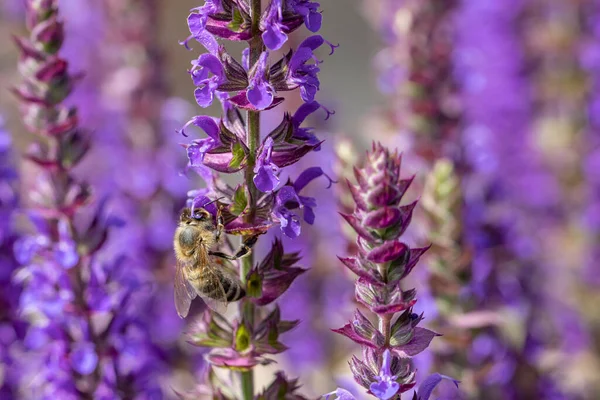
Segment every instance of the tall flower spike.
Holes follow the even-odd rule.
[[[400,175],[401,157],[397,152],[393,153],[379,144],[373,144],[372,151],[368,153],[363,167],[354,171],[358,186],[350,185],[350,191],[355,203],[354,213],[342,215],[357,233],[357,253],[355,257],[341,259],[345,266],[360,277],[356,282],[356,298],[378,318],[377,328],[367,317],[357,310],[354,320],[342,328],[335,331],[363,346],[363,361],[355,357],[349,362],[355,380],[371,394],[380,399],[387,400],[412,388],[416,382],[416,373],[410,358],[426,349],[437,333],[417,326],[423,317],[413,313],[411,307],[416,301],[416,290],[400,290],[400,283],[411,271],[427,248],[413,250],[399,239],[410,222],[415,203],[404,206],[400,204],[413,178],[402,179]],[[339,398],[348,398],[347,393],[339,388],[337,394]]]
[[[308,115],[323,107],[313,99],[320,84],[317,76],[320,62],[314,55],[315,50],[327,42],[320,35],[314,35],[302,43],[296,52],[291,51],[278,60],[273,60],[273,50],[281,49],[290,34],[304,23],[313,33],[321,27],[321,17],[317,3],[307,0],[273,0],[268,2],[259,0],[221,0],[208,2],[193,10],[188,19],[191,36],[183,44],[194,38],[209,51],[196,60],[191,71],[197,103],[202,107],[210,105],[216,96],[223,104],[223,113],[220,119],[203,116],[194,117],[186,126],[197,125],[209,136],[185,145],[189,162],[189,169],[197,172],[206,180],[207,188],[191,192],[189,203],[192,209],[205,207],[214,219],[219,214],[223,220],[224,234],[242,236],[243,246],[235,257],[229,257],[226,252],[216,251],[210,262],[220,263],[227,269],[239,269],[239,278],[245,297],[240,300],[238,319],[230,323],[210,310],[203,318],[202,331],[196,334],[196,345],[212,347],[206,358],[213,368],[227,368],[240,374],[242,400],[269,399],[274,396],[295,399],[304,399],[297,392],[297,382],[278,373],[273,383],[260,394],[254,392],[253,367],[271,363],[270,354],[277,354],[287,349],[279,340],[279,336],[296,326],[297,322],[281,320],[277,305],[271,313],[259,312],[261,307],[274,304],[305,270],[295,265],[301,259],[297,253],[285,253],[281,242],[276,240],[262,262],[256,262],[250,248],[260,236],[277,225],[289,238],[297,238],[301,231],[301,219],[311,225],[316,219],[316,200],[301,193],[308,183],[322,176],[333,182],[320,167],[308,168],[295,179],[282,182],[283,169],[300,161],[308,152],[319,149],[321,142],[309,129],[301,125]],[[261,114],[281,104],[285,100],[278,93],[298,89],[306,103],[294,113],[285,113],[281,123],[270,132],[260,132]],[[217,43],[215,37],[249,43],[239,62]],[[218,173],[234,173],[243,170],[244,182],[231,186],[221,179]],[[211,385],[212,394],[217,398],[229,398],[226,391]]]
[[[38,137],[26,157],[37,166],[39,173],[30,194],[30,207],[27,212],[36,231],[14,243],[15,257],[24,263],[14,276],[15,281],[23,285],[19,309],[29,323],[25,337],[21,390],[33,398],[45,398],[49,395],[56,398],[116,398],[118,393],[129,393],[133,396],[146,397],[160,396],[158,377],[161,363],[150,340],[145,322],[136,312],[145,300],[143,271],[125,266],[122,258],[109,262],[97,256],[107,239],[109,228],[120,223],[104,213],[104,202],[100,201],[97,209],[88,211],[88,224],[80,222],[78,216],[83,206],[91,200],[89,185],[78,181],[72,172],[90,148],[89,133],[79,128],[77,108],[65,106],[65,100],[80,77],[69,74],[66,61],[58,54],[62,46],[64,31],[57,0],[28,0],[26,14],[30,36],[15,40],[22,54],[18,65],[24,81],[14,91],[22,102],[23,120],[28,129]]]

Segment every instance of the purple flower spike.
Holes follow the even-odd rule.
[[[364,359],[352,358],[350,364],[355,380],[378,399],[389,400],[414,387],[416,371],[410,358],[425,350],[437,333],[417,326],[424,316],[413,313],[412,308],[416,301],[416,289],[402,290],[403,280],[415,266],[420,257],[429,247],[412,249],[400,239],[409,224],[416,202],[404,206],[399,204],[412,179],[400,179],[401,154],[392,152],[380,145],[374,143],[372,151],[368,153],[363,167],[354,169],[357,185],[350,185],[350,194],[356,204],[353,213],[340,213],[357,234],[357,254],[353,257],[339,257],[342,263],[359,277],[355,284],[355,299],[377,316],[379,324],[375,324],[358,312],[352,322],[335,331],[362,345]]]
[[[250,72],[249,86],[246,93],[248,101],[258,110],[265,110],[273,103],[274,97],[274,89],[266,79],[265,75],[267,70],[267,64],[268,52],[263,52],[259,59]]]
[[[272,161],[271,159],[273,148],[273,138],[268,137],[265,141],[259,152],[254,170],[255,175],[253,180],[257,188],[263,192],[267,193],[273,191],[280,182],[278,175],[279,169]]]
[[[191,76],[194,83],[198,88],[193,92],[198,105],[205,108],[212,104],[217,88],[226,80],[223,66],[220,61],[215,55],[209,54],[203,54],[196,60],[192,61],[192,68],[190,71]]]
[[[228,235],[240,235],[247,250],[276,224],[286,237],[295,238],[300,236],[302,220],[309,224],[315,223],[316,199],[301,192],[311,182],[324,174],[330,185],[334,182],[318,167],[306,169],[294,180],[281,181],[281,169],[298,162],[311,151],[318,150],[321,144],[310,128],[302,128],[301,124],[311,114],[323,107],[313,100],[320,84],[317,78],[319,61],[313,53],[326,42],[321,36],[314,36],[303,42],[297,54],[290,50],[277,60],[270,60],[270,53],[281,49],[288,40],[290,34],[304,24],[314,32],[322,26],[319,5],[308,0],[269,0],[263,12],[259,1],[233,0],[207,0],[202,7],[194,8],[188,20],[191,36],[207,48],[208,53],[198,57],[190,71],[195,86],[196,101],[201,108],[211,105],[215,97],[222,103],[222,118],[194,117],[184,128],[193,124],[204,130],[207,135],[184,146],[189,160],[187,168],[199,174],[207,183],[206,187],[188,193],[188,207],[200,207],[215,197],[224,201],[209,205],[214,216],[217,206],[224,226],[222,240]],[[217,382],[213,367],[228,368],[234,373],[251,372],[257,366],[274,362],[267,356],[288,350],[278,337],[297,326],[299,321],[280,321],[277,301],[306,269],[296,265],[300,258],[299,253],[285,253],[281,241],[276,240],[267,256],[258,265],[249,258],[237,261],[222,260],[223,268],[240,270],[242,289],[234,301],[241,300],[237,319],[231,322],[214,310],[207,310],[201,328],[192,339],[195,345],[212,348],[206,356],[208,367],[202,392],[194,393],[193,397],[232,398],[229,382]],[[262,113],[279,105],[285,100],[279,92],[298,90],[307,104],[295,112],[284,112],[280,124],[270,132],[261,132],[257,123],[264,117]],[[257,399],[286,398],[301,400],[305,397],[297,393],[297,380],[288,378],[278,372],[274,381],[262,391],[249,393],[244,390],[244,396]],[[239,61],[230,55],[215,39],[248,42]],[[231,173],[243,171],[243,182],[236,184],[222,180],[219,173]],[[344,400],[353,399],[340,388],[337,395]],[[265,317],[264,306],[274,311]],[[188,291],[186,302],[195,295]]]
[[[394,380],[398,378],[391,375],[391,355],[389,350],[385,350],[383,354],[383,363],[379,375],[374,378],[378,381],[371,384],[370,387],[371,392],[379,399],[383,400],[387,400],[393,397],[397,393],[400,388],[400,384]]]

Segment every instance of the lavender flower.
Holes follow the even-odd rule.
[[[417,326],[423,317],[411,312],[415,301],[415,290],[401,290],[400,283],[409,274],[427,248],[412,249],[399,240],[410,222],[415,204],[400,206],[401,201],[413,179],[400,179],[400,155],[391,152],[376,143],[367,157],[364,168],[354,170],[358,186],[349,185],[356,206],[352,215],[341,214],[358,234],[357,244],[358,254],[354,257],[340,259],[350,270],[359,276],[356,285],[356,299],[378,317],[378,328],[357,309],[354,320],[336,331],[363,346],[363,361],[355,357],[349,362],[355,380],[371,394],[380,399],[389,399],[412,388],[416,384],[414,367],[410,358],[426,349],[436,333]],[[350,395],[338,389],[338,395],[343,398]],[[429,398],[428,393],[422,398]]]
[[[195,95],[198,106],[207,107],[217,98],[222,104],[223,112],[219,119],[203,116],[194,117],[183,128],[192,125],[200,127],[208,136],[187,144],[188,167],[203,177],[207,184],[207,188],[193,192],[188,204],[191,208],[204,207],[214,216],[218,212],[223,216],[225,233],[242,236],[243,243],[253,243],[276,224],[287,237],[295,238],[302,232],[298,209],[307,223],[312,224],[315,219],[316,200],[301,193],[310,182],[322,176],[333,182],[320,167],[307,168],[295,178],[283,182],[280,176],[284,168],[296,163],[310,151],[319,150],[320,142],[309,129],[301,126],[306,117],[322,107],[314,99],[320,85],[318,76],[320,60],[313,53],[326,42],[334,50],[334,46],[318,35],[312,36],[276,61],[271,51],[282,47],[289,34],[304,23],[311,31],[317,31],[321,24],[321,15],[317,12],[318,4],[307,0],[272,0],[264,11],[260,0],[248,1],[223,0],[206,2],[203,6],[193,9],[187,20],[191,35],[183,44],[187,46],[192,37],[209,51],[194,61],[190,73],[196,88]],[[296,266],[300,254],[284,252],[281,240],[274,240],[262,262],[254,263],[253,255],[242,258],[239,268],[239,278],[247,296],[240,301],[240,314],[232,323],[214,311],[207,311],[191,333],[191,342],[199,346],[212,348],[206,357],[211,366],[240,371],[241,397],[246,400],[254,398],[266,399],[278,396],[294,399],[304,399],[296,393],[298,384],[279,373],[262,394],[254,394],[253,367],[274,362],[269,356],[287,350],[278,337],[297,325],[298,321],[283,321],[277,304],[267,314],[259,308],[274,303],[306,269]],[[261,135],[260,126],[261,112],[275,108],[284,101],[281,92],[299,89],[305,103],[292,116],[286,113],[279,124],[271,132]],[[215,37],[237,41],[248,41],[249,45],[238,62]],[[244,183],[233,186],[225,183],[217,173],[230,174],[243,170]],[[208,382],[203,387],[215,395],[231,398],[219,383]],[[213,196],[219,200],[209,205]]]
[[[20,67],[24,82],[13,91],[21,99],[25,125],[34,133],[49,140],[53,147],[44,147],[41,140],[33,145],[26,157],[41,170],[30,195],[32,205],[28,212],[36,232],[21,238],[15,245],[15,257],[26,264],[16,273],[16,280],[24,285],[20,300],[20,311],[30,322],[24,343],[28,351],[22,382],[22,390],[33,398],[116,397],[118,393],[125,396],[160,396],[157,380],[157,368],[160,364],[144,324],[135,313],[139,301],[145,301],[141,288],[145,280],[142,272],[123,267],[123,260],[104,262],[96,258],[107,238],[109,228],[119,222],[106,216],[103,201],[92,214],[90,222],[84,223],[76,217],[90,198],[90,187],[73,177],[72,168],[80,162],[89,148],[89,134],[78,127],[77,109],[67,107],[64,102],[79,77],[69,74],[66,61],[58,55],[63,39],[63,26],[60,20],[56,1],[32,1],[27,2],[28,38],[17,38],[16,42],[21,52]]]

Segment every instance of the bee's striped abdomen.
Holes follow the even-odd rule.
[[[215,269],[214,273],[218,275],[218,281],[207,279],[198,279],[197,284],[198,289],[203,295],[216,300],[231,302],[237,301],[245,296],[245,291],[241,285],[241,283],[233,279],[221,271]],[[223,297],[223,291],[225,295],[225,299]]]

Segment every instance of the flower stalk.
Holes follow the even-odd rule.
[[[289,40],[287,35],[304,25],[314,33],[320,29],[322,15],[318,11],[319,4],[308,0],[271,0],[265,9],[261,1],[208,0],[201,6],[193,9],[187,20],[191,35],[183,44],[187,46],[190,40],[195,39],[209,51],[192,62],[191,77],[196,87],[194,95],[199,106],[206,107],[218,98],[224,109],[220,119],[202,115],[191,119],[180,132],[187,137],[187,126],[196,126],[208,135],[185,145],[188,158],[188,170],[198,173],[206,182],[207,187],[193,192],[188,204],[191,209],[204,208],[215,216],[218,210],[223,217],[225,234],[241,236],[242,243],[254,243],[271,228],[279,226],[283,235],[295,239],[301,232],[300,214],[309,225],[315,221],[316,200],[301,193],[311,181],[323,176],[330,180],[320,167],[307,168],[295,178],[282,183],[280,176],[282,169],[298,162],[307,153],[320,150],[320,142],[308,128],[302,127],[303,121],[322,107],[315,99],[319,86],[318,73],[321,62],[314,52],[324,44],[335,47],[318,35],[311,36],[277,60],[273,51],[281,48]],[[207,355],[211,368],[228,368],[238,373],[241,396],[244,400],[255,399],[253,367],[274,362],[267,356],[287,350],[278,337],[297,325],[298,321],[281,320],[279,307],[274,303],[305,270],[294,265],[301,259],[297,253],[285,253],[280,240],[275,240],[266,256],[258,262],[252,254],[247,252],[239,259],[219,261],[234,269],[237,263],[239,280],[246,294],[239,304],[237,318],[230,322],[213,310],[205,311],[202,321],[192,333],[192,343],[213,349]],[[278,93],[297,89],[304,102],[293,115],[286,113],[278,126],[270,132],[261,132],[260,115],[285,101]],[[293,393],[298,387],[293,381],[278,373],[269,390],[302,398]],[[216,38],[249,43],[239,62]],[[230,186],[220,179],[220,174],[231,174],[242,170],[244,178],[240,185]],[[223,392],[222,388],[208,382],[213,393]],[[210,205],[212,198],[220,199]]]
[[[354,257],[340,258],[343,264],[359,277],[356,283],[356,300],[378,318],[377,328],[360,310],[356,310],[354,320],[334,332],[340,333],[363,347],[363,360],[353,357],[350,364],[354,379],[372,395],[380,399],[399,399],[402,393],[414,387],[416,383],[416,372],[410,358],[425,350],[437,333],[417,326],[424,316],[413,313],[412,308],[416,301],[416,290],[402,290],[403,280],[407,277],[428,248],[411,248],[400,239],[410,223],[416,202],[405,205],[399,205],[414,178],[400,178],[401,157],[397,152],[393,153],[379,144],[373,144],[372,151],[368,154],[363,167],[355,170],[356,185],[348,185],[355,204],[353,214],[341,214],[357,234],[357,253]],[[354,398],[342,388],[325,396],[335,395],[344,400]],[[428,399],[431,391],[427,392],[421,386],[415,398],[422,400]]]

